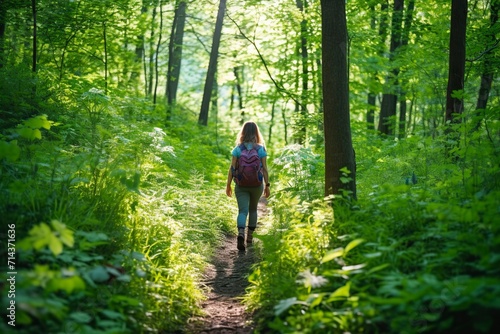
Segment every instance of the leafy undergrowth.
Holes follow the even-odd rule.
[[[90,90],[75,101],[63,105],[57,114],[41,115],[18,121],[18,126],[4,129],[0,137],[0,208],[4,231],[12,241],[8,244],[2,243],[1,254],[3,259],[9,258],[11,267],[2,271],[1,305],[12,305],[7,322],[0,322],[0,333],[117,333],[172,332],[182,329],[189,317],[199,312],[199,303],[203,296],[197,283],[209,257],[225,233],[232,232],[234,203],[227,200],[222,188],[226,175],[229,147],[215,148],[212,134],[206,128],[200,129],[190,120],[178,120],[175,127],[165,130],[154,126],[155,115],[144,105],[133,114],[120,112],[120,100],[111,101],[98,90]]]
[[[331,199],[321,199],[322,178],[317,171],[322,169],[320,156],[307,149],[296,146],[285,148],[283,155],[275,159],[274,177],[279,179],[279,188],[270,204],[270,214],[273,218],[266,235],[262,235],[262,261],[249,277],[252,285],[245,301],[250,308],[259,312],[260,332],[293,333],[491,333],[499,330],[500,302],[500,182],[498,150],[499,142],[480,131],[463,140],[456,150],[447,151],[450,142],[418,136],[398,141],[389,141],[376,137],[358,137],[358,201],[352,201],[347,192],[330,206]],[[497,122],[491,122],[489,131],[496,132]]]

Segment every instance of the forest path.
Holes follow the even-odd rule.
[[[204,279],[202,283],[208,288],[207,298],[202,305],[205,316],[192,318],[187,333],[198,334],[223,334],[236,333],[248,334],[253,332],[253,328],[252,314],[247,313],[244,306],[241,301],[249,284],[247,279],[249,274],[251,273],[252,265],[257,261],[257,257],[252,246],[247,246],[245,252],[241,252],[237,250],[237,245],[236,236],[227,236],[224,242],[216,251],[210,265],[207,268],[204,274]],[[266,214],[266,201],[264,197],[259,201],[258,212],[258,217],[261,218]]]

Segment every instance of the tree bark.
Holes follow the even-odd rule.
[[[132,69],[129,82],[132,86],[138,86],[138,80],[137,80],[140,76],[141,71],[140,68],[143,61],[144,53],[145,52],[144,47],[145,38],[144,33],[140,33],[137,37],[135,48],[135,56],[134,65]],[[141,16],[148,12],[148,1],[143,0],[141,8]]]
[[[305,124],[307,116],[308,76],[309,76],[308,59],[308,42],[307,38],[308,34],[308,22],[306,18],[306,10],[308,6],[307,0],[296,0],[296,5],[302,15],[302,19],[300,25],[300,48],[301,70],[300,74],[301,84],[301,91],[300,106],[297,106],[300,113],[300,129],[298,129],[297,140],[299,144],[303,144],[305,141],[307,132]]]
[[[343,189],[350,191],[350,196],[356,199],[356,176],[354,150],[352,144],[350,121],[347,59],[347,30],[345,6],[345,0],[321,0],[322,16],[322,50],[324,115],[325,149],[325,195],[336,194],[341,194]],[[350,181],[345,184],[342,181],[343,171],[345,167],[349,172]]]
[[[378,129],[381,133],[388,135],[393,135],[395,132],[395,119],[397,103],[398,88],[398,80],[399,68],[394,66],[390,72],[386,81],[386,90],[383,95],[381,106],[381,111]],[[404,0],[394,0],[394,6],[391,27],[391,39],[389,59],[392,65],[397,50],[401,44],[401,29]]]
[[[208,123],[208,113],[214,84],[215,76],[217,70],[218,52],[222,32],[223,22],[226,6],[226,0],[220,0],[218,12],[213,39],[209,63],[204,89],[204,92],[198,122],[202,125],[206,126]]]
[[[160,19],[158,36],[158,40],[156,46],[155,55],[154,72],[155,74],[153,94],[153,104],[156,104],[157,100],[157,93],[159,78],[159,57],[160,49],[162,41],[163,23],[163,0],[160,0],[159,7],[160,5]]]
[[[406,114],[407,110],[406,93],[405,88],[407,80],[404,79],[400,84],[400,92],[399,101],[400,105],[399,128],[398,137],[403,139],[406,135],[407,123],[407,118]],[[409,41],[409,35],[411,30],[411,26],[413,21],[413,15],[415,3],[415,0],[410,0],[405,12],[404,21],[404,26],[402,30],[401,43],[401,47],[407,46]]]
[[[153,5],[153,8],[151,20],[151,27],[149,45],[149,59],[147,67],[149,71],[146,75],[147,77],[146,81],[147,89],[147,96],[151,96],[153,91],[154,64],[154,55],[155,53],[154,40],[156,24],[155,25],[157,10],[159,3],[157,0]]]
[[[167,84],[166,88],[167,102],[167,121],[170,121],[172,112],[176,102],[179,79],[181,70],[182,53],[186,16],[186,10],[187,4],[186,0],[178,0],[175,9],[169,45],[169,56],[167,74]]]
[[[107,31],[106,22],[105,20],[102,24],[103,30],[103,39],[104,59],[103,58],[104,66],[104,92],[106,96],[108,92],[108,54],[107,35]]]
[[[234,85],[236,89],[238,100],[238,107],[240,111],[240,125],[244,125],[243,124],[245,120],[245,113],[243,101],[242,82],[243,71],[243,67],[241,66],[236,66],[233,68],[233,72],[235,77],[235,85]],[[234,95],[233,93],[232,100],[234,99]]]
[[[490,7],[490,30],[487,36],[487,50],[484,56],[484,59],[482,63],[483,71],[482,71],[480,87],[478,93],[478,97],[476,106],[476,110],[480,110],[483,115],[476,123],[475,127],[476,131],[480,126],[481,120],[484,116],[484,109],[486,109],[487,104],[492,85],[493,80],[496,69],[494,65],[494,56],[493,51],[489,48],[492,48],[496,42],[495,31],[494,33],[493,28],[498,21],[500,8],[500,0],[492,0]]]
[[[4,66],[6,58],[5,55],[5,33],[6,27],[7,1],[1,1],[0,4],[0,69]]]
[[[451,24],[449,56],[449,69],[446,104],[445,121],[453,123],[462,121],[460,115],[463,110],[463,100],[461,94],[456,95],[457,92],[462,92],[464,88],[464,83],[466,51],[466,25],[468,5],[467,0],[452,0],[451,19]]]
[[[36,0],[32,0],[32,8],[33,28],[33,39],[32,43],[33,47],[32,66],[32,72],[35,73],[37,72],[37,13]]]

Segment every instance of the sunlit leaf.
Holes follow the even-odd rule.
[[[36,225],[31,229],[29,233],[32,243],[34,250],[38,250],[44,247],[49,244],[51,240],[52,232],[50,228],[47,224],[43,223]]]
[[[347,284],[339,288],[333,292],[330,296],[327,301],[329,302],[339,300],[345,299],[345,298],[349,297],[350,293],[350,287],[351,283],[349,281]]]
[[[321,304],[322,301],[325,295],[325,293],[320,293],[322,294],[310,294],[307,300],[307,304],[308,302],[311,308]]]
[[[344,256],[346,256],[350,250],[351,250],[359,245],[365,241],[362,239],[356,239],[352,241],[351,241],[345,248],[343,255]]]
[[[51,122],[47,120],[47,116],[43,115],[39,116],[37,116],[32,118],[25,121],[24,120],[24,125],[33,129],[37,129],[44,128],[48,130],[49,130],[51,126]]]
[[[62,252],[63,248],[63,245],[61,241],[55,235],[51,233],[49,237],[48,236],[49,239],[48,244],[49,248],[53,254],[57,256],[58,255]]]
[[[336,248],[338,249],[331,250],[327,252],[321,261],[323,263],[328,262],[336,258],[341,257],[344,253],[344,249],[342,248]]]
[[[52,220],[51,223],[55,231],[59,232],[59,237],[62,243],[69,247],[73,247],[74,243],[73,231],[69,230],[71,229],[66,228],[66,225],[62,223],[57,220]]]
[[[49,283],[47,287],[48,291],[57,291],[62,290],[68,292],[66,293],[71,293],[75,290],[81,290],[85,289],[85,284],[83,280],[78,276],[71,276],[73,277],[56,278],[51,280]]]

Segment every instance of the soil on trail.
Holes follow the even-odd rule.
[[[227,236],[223,244],[217,249],[213,259],[204,274],[204,279],[202,283],[206,286],[208,291],[207,298],[202,305],[205,316],[191,319],[189,328],[187,333],[198,334],[219,334],[238,333],[247,334],[252,333],[254,328],[251,314],[247,313],[244,306],[240,301],[243,296],[248,285],[248,275],[250,274],[252,266],[256,260],[256,255],[252,245],[247,245],[245,252],[237,250],[236,236]],[[266,203],[264,197],[259,201],[258,214],[260,219],[266,214]]]

